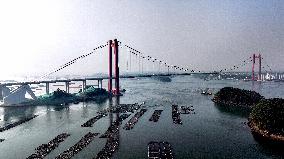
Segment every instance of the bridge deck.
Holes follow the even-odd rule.
[[[104,77],[100,78],[88,78],[68,79],[52,80],[35,81],[31,81],[19,82],[1,83],[0,86],[5,86],[20,85],[34,84],[49,83],[65,82],[78,81],[94,80],[96,80],[100,81],[106,79],[110,79],[107,77]],[[113,77],[112,79],[114,79]]]
[[[79,81],[96,80],[100,81],[105,79],[109,79],[109,77],[103,77],[95,78],[89,77],[91,78],[82,78],[66,79],[52,80],[34,81],[15,82],[3,83],[0,84],[0,86],[4,86],[21,85],[33,84],[50,83],[64,82]],[[176,75],[183,75],[200,74],[219,74],[215,72],[203,72],[199,73],[193,72],[191,73],[180,73],[162,74],[153,74],[135,75],[121,75],[120,78],[126,78],[143,77],[159,76]],[[115,79],[115,77],[111,78],[114,79]]]

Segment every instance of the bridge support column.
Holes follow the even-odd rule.
[[[252,68],[252,79],[254,82],[255,78],[255,74],[254,69],[256,61],[256,58],[260,59],[259,60],[259,65],[258,63],[259,69],[257,80],[258,78],[258,80],[262,80],[261,75],[261,54],[258,55],[258,56],[254,54],[253,53],[252,65],[253,63]]]
[[[67,93],[69,93],[69,89],[70,91],[69,86],[70,82],[69,81],[65,82],[66,92]]]
[[[82,92],[85,92],[86,86],[86,80],[81,81],[83,82],[82,87]]]
[[[120,95],[119,84],[119,67],[118,62],[119,58],[118,43],[117,39],[114,39],[114,46],[115,62],[115,95]]]
[[[256,80],[255,79],[254,69],[255,63],[255,54],[253,54],[253,58],[252,65],[253,63],[252,68],[252,81]]]
[[[0,100],[4,99],[3,98],[2,85],[0,85]]]
[[[47,81],[46,86],[46,94],[49,94],[49,83]]]
[[[262,80],[261,75],[261,55],[260,53],[258,57],[259,59],[259,71],[258,80]]]
[[[109,73],[108,86],[108,90],[111,94],[112,92],[112,43],[113,45],[112,40],[109,40]]]

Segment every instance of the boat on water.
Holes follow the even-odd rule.
[[[246,78],[242,80],[245,82],[251,81],[251,79],[250,79]]]
[[[212,95],[212,92],[208,89],[210,88],[207,88],[201,92],[201,94],[206,95]]]
[[[171,143],[165,142],[156,142],[152,141],[148,143],[148,159],[171,159],[175,158],[173,156],[172,148],[170,144]]]

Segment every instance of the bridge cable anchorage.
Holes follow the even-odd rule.
[[[90,52],[86,54],[84,54],[73,59],[62,65],[58,67],[52,71],[40,77],[40,78],[44,78],[57,72],[65,68],[70,66],[75,63],[79,60],[83,59],[95,53],[96,50],[101,49],[107,46],[108,44],[108,43],[104,45],[101,45],[93,49],[95,51]]]

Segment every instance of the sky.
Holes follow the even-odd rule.
[[[158,58],[171,64],[184,66],[188,66],[190,69],[211,71],[218,70],[237,64],[249,57],[254,53],[261,53],[265,63],[271,66],[272,70],[284,72],[284,1],[280,0],[165,0],[57,0],[10,0],[0,2],[0,58],[1,76],[18,75],[42,75],[49,72],[72,59],[83,54],[91,52],[93,48],[106,43],[108,40],[116,38],[120,41],[133,47],[147,55]],[[94,55],[61,72],[63,74],[89,74],[107,71],[107,50],[101,50]],[[121,47],[120,56],[127,59],[127,50]],[[249,72],[250,67],[244,69]],[[120,64],[125,64],[126,60]]]

